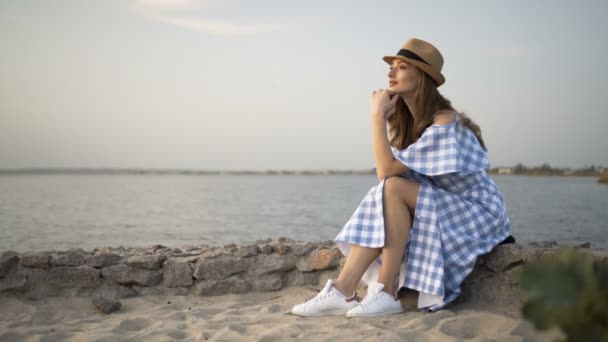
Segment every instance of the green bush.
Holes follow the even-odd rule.
[[[524,300],[521,307],[521,311],[524,318],[531,321],[538,330],[545,330],[557,325],[567,337],[567,341],[608,341],[608,262],[597,260],[589,253],[570,246],[562,246],[556,255],[546,257],[533,264],[525,264],[520,271],[520,283]]]

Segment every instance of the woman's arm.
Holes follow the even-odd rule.
[[[386,177],[396,176],[408,171],[410,169],[396,159],[394,157],[390,147],[390,143],[388,139],[386,126],[387,124],[387,120],[382,113],[373,112],[372,115],[372,129],[373,145],[376,164],[376,174],[379,181],[381,181]]]

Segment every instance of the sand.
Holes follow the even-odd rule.
[[[291,307],[316,294],[321,287],[301,286],[286,288],[276,292],[258,292],[210,297],[150,295],[121,300],[122,309],[107,315],[99,312],[89,297],[52,297],[35,301],[7,296],[0,296],[0,341],[215,341],[288,341],[293,340],[334,341],[338,338],[347,341],[549,341],[562,336],[556,328],[547,332],[536,332],[531,324],[521,319],[516,309],[488,310],[455,306],[433,313],[420,312],[415,309],[416,297],[402,295],[402,304],[406,311],[402,314],[389,315],[370,318],[347,318],[343,316],[317,317],[301,317],[290,314]],[[360,295],[364,296],[366,291],[360,291]]]

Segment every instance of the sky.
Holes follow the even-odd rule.
[[[423,39],[438,47],[444,58],[445,84],[437,88],[458,111],[463,111],[480,126],[492,167],[549,164],[556,167],[608,166],[608,112],[606,105],[608,2],[600,1],[414,1],[162,0],[84,0],[62,1],[0,0],[0,169],[27,168],[131,168],[218,170],[291,170],[368,169],[374,166],[371,122],[371,91],[388,87],[388,66],[381,57],[395,54],[409,38]]]

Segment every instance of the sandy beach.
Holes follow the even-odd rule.
[[[234,341],[241,340],[274,341],[306,340],[329,341],[338,338],[354,341],[455,341],[459,340],[482,341],[549,341],[562,335],[557,331],[538,332],[526,321],[522,320],[516,308],[481,309],[459,304],[434,313],[419,312],[415,309],[416,293],[412,291],[400,291],[400,297],[406,313],[370,318],[349,318],[338,316],[316,318],[295,316],[290,313],[291,307],[316,293],[321,287],[308,285],[287,288],[274,292],[256,292],[209,297],[152,295],[122,299],[122,309],[107,315],[99,312],[89,297],[52,297],[36,300],[21,299],[10,296],[0,296],[0,341]],[[359,292],[365,296],[365,289]]]

